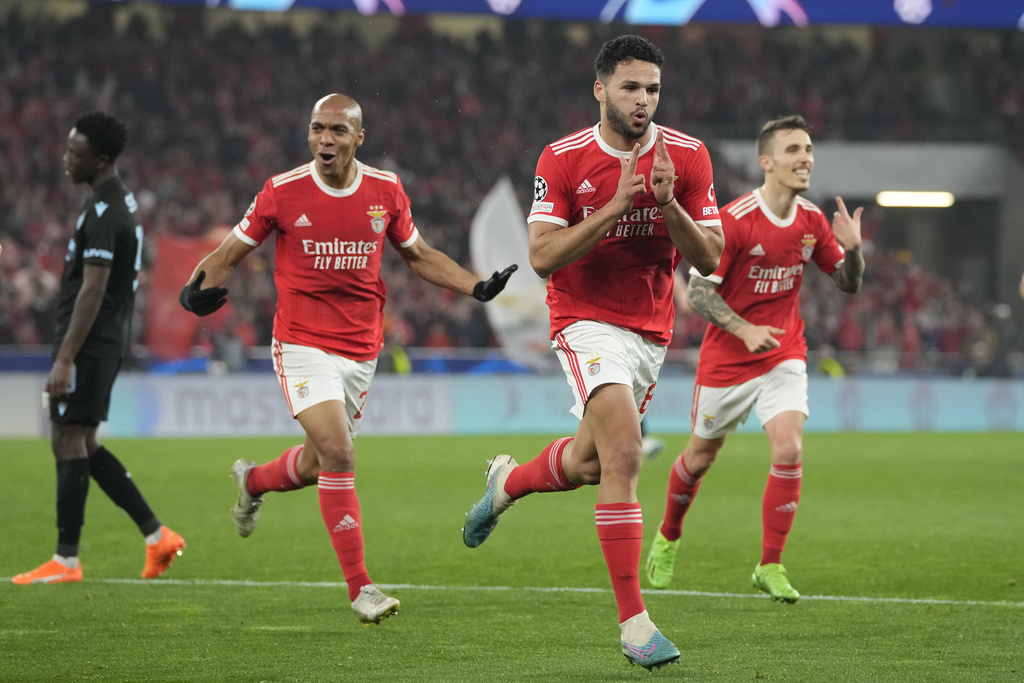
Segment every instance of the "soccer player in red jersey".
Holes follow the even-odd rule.
[[[580,420],[575,437],[558,438],[531,461],[519,466],[509,455],[499,455],[489,464],[485,494],[467,516],[463,541],[472,548],[483,543],[506,508],[528,493],[571,490],[583,485],[599,485],[595,515],[597,531],[618,607],[621,649],[630,662],[652,669],[679,660],[679,650],[658,631],[649,617],[640,593],[639,574],[643,519],[635,492],[642,461],[641,420],[651,401],[673,328],[673,272],[683,257],[704,275],[716,270],[723,243],[709,154],[700,140],[652,122],[661,96],[661,53],[654,44],[639,36],[625,35],[606,42],[595,61],[596,77],[593,93],[600,106],[600,122],[546,146],[538,162],[528,228],[531,265],[541,277],[550,276],[547,295],[553,344],[576,400],[571,412]]]
[[[353,610],[362,623],[372,624],[397,612],[400,601],[384,594],[372,583],[365,566],[359,504],[355,488],[355,456],[352,439],[358,430],[383,339],[385,288],[380,272],[384,239],[390,241],[413,271],[427,282],[488,301],[501,292],[516,265],[483,281],[425,242],[412,220],[409,199],[397,174],[370,167],[355,159],[365,135],[360,105],[348,96],[331,93],[314,105],[307,135],[314,161],[268,180],[245,215],[214,252],[200,262],[179,296],[183,307],[201,316],[214,312],[227,300],[225,284],[236,266],[272,233],[275,237],[275,280],[278,296],[273,335],[273,363],[288,405],[306,434],[305,442],[291,447],[273,461],[259,466],[248,460],[238,460],[231,469],[239,491],[233,514],[238,532],[247,538],[257,524],[263,493],[317,485],[322,516],[345,577]]]
[[[771,464],[762,504],[763,539],[761,559],[752,576],[753,585],[777,600],[792,603],[799,599],[779,561],[797,509],[802,473],[802,438],[807,409],[806,339],[799,311],[799,291],[805,266],[812,261],[844,292],[855,293],[861,286],[864,269],[861,241],[860,207],[851,216],[840,196],[831,226],[820,208],[799,195],[808,189],[815,155],[806,120],[796,115],[773,120],[764,125],[756,142],[760,165],[764,172],[764,185],[728,204],[721,215],[727,242],[718,269],[709,276],[691,271],[689,296],[693,309],[710,322],[701,346],[693,401],[691,438],[671,470],[664,518],[647,559],[646,572],[650,585],[661,589],[670,583],[685,515],[706,471],[711,467],[728,434],[746,420],[753,407],[770,443]]]

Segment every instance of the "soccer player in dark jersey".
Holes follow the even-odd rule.
[[[93,112],[79,118],[70,132],[63,160],[66,173],[74,183],[86,183],[93,189],[79,216],[66,255],[57,304],[58,311],[52,368],[47,378],[45,395],[50,409],[52,449],[56,459],[58,540],[54,557],[34,570],[13,577],[14,584],[81,582],[83,573],[78,553],[90,476],[111,499],[131,516],[147,542],[143,579],[161,576],[186,544],[183,539],[155,516],[122,463],[96,439],[97,426],[107,418],[112,387],[128,347],[131,320],[141,261],[143,232],[136,201],[119,176],[116,161],[126,144],[127,132],[123,123],[107,113]]]
[[[807,122],[799,114],[768,121],[758,136],[757,149],[765,183],[722,208],[721,218],[727,239],[718,269],[709,276],[691,271],[689,296],[693,309],[710,321],[700,351],[691,417],[691,439],[670,472],[664,518],[652,544],[646,566],[647,581],[656,588],[665,588],[671,581],[684,518],[708,469],[712,466],[727,437],[755,411],[770,444],[770,468],[762,500],[762,555],[752,574],[752,584],[778,601],[794,604],[799,598],[780,559],[798,507],[802,477],[802,439],[808,404],[804,324],[799,312],[799,292],[804,270],[812,262],[831,277],[841,291],[853,294],[860,289],[864,268],[859,207],[851,215],[839,196],[831,225],[821,209],[800,195],[808,189],[815,156]]]

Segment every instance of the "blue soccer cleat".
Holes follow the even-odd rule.
[[[627,660],[632,664],[640,666],[648,670],[659,669],[666,665],[678,662],[680,658],[680,651],[656,629],[653,635],[645,645],[640,647],[629,644],[625,640],[621,640],[622,651]]]
[[[466,546],[474,548],[482,544],[488,537],[496,525],[501,515],[515,502],[504,492],[504,484],[511,472],[518,464],[510,455],[500,455],[490,460],[486,475],[487,483],[483,498],[467,513],[463,533],[463,539]]]

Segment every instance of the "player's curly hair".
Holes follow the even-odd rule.
[[[106,155],[113,162],[118,157],[125,147],[127,142],[127,130],[125,126],[118,118],[101,111],[93,111],[78,118],[74,124],[74,128],[88,139],[90,145],[96,153]]]
[[[810,125],[804,117],[798,114],[794,114],[773,119],[767,122],[762,128],[757,139],[757,152],[759,157],[768,154],[771,141],[775,132],[782,130],[792,130],[799,129],[810,133]]]
[[[608,41],[601,47],[594,64],[598,80],[605,82],[614,72],[618,64],[635,60],[652,63],[660,68],[664,62],[664,58],[659,49],[649,40],[639,35],[622,35]]]

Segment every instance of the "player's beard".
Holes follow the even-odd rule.
[[[648,116],[643,124],[639,129],[631,125],[630,120],[630,115],[626,115],[612,103],[606,99],[605,117],[613,130],[624,137],[632,139],[640,139],[646,134],[652,119]]]

